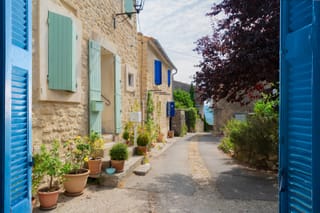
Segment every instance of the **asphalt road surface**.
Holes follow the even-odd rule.
[[[152,170],[145,176],[132,176],[125,181],[124,188],[128,190],[133,190],[147,194],[148,204],[148,212],[155,212],[159,213],[172,212],[193,212],[197,213],[232,212],[252,212],[267,213],[278,212],[278,201],[277,192],[276,175],[263,172],[256,171],[237,164],[227,155],[218,150],[219,139],[214,137],[209,134],[198,134],[184,138],[177,142],[172,146],[163,154],[157,158],[151,160]]]

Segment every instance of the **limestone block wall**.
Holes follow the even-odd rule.
[[[186,125],[185,122],[185,111],[181,110],[176,110],[176,114],[175,115],[172,119],[172,130],[174,130],[174,135],[176,136],[180,136],[181,133],[184,125]]]
[[[122,65],[129,65],[138,72],[136,19],[134,14],[129,20],[121,21],[126,17],[117,17],[116,22],[116,28],[114,28],[113,14],[123,12],[123,1],[119,0],[115,1],[95,0],[32,0],[33,12],[33,95],[32,99],[33,131],[33,142],[34,146],[38,146],[42,143],[46,143],[50,142],[54,139],[66,140],[77,135],[84,135],[88,133],[88,43],[91,39],[97,41],[104,48],[111,52],[120,56]],[[40,76],[46,76],[47,68],[46,56],[42,53],[48,51],[44,41],[47,37],[44,29],[47,21],[45,17],[47,13],[43,8],[46,8],[50,10],[60,12],[64,15],[71,17],[76,24],[79,41],[77,48],[77,65],[76,67],[78,88],[76,93],[72,94],[61,91],[48,91],[47,84],[47,80]],[[122,85],[121,84],[122,103],[122,123],[128,120],[128,112],[131,106],[135,101],[140,99],[140,84],[139,77],[135,78],[137,88],[135,92],[127,92],[125,89],[125,69],[121,69]],[[43,92],[48,92],[48,96],[41,96]]]
[[[229,120],[233,118],[235,113],[248,113],[253,111],[253,104],[245,105],[247,106],[242,106],[238,103],[229,103],[225,100],[220,100],[214,109],[214,121],[213,130],[214,134],[218,135],[222,133],[223,128]]]

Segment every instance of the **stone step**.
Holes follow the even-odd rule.
[[[130,175],[131,175],[135,168],[142,164],[143,156],[132,156],[126,161],[125,162],[124,171],[120,173],[117,173],[110,175],[105,172],[105,169],[110,167],[110,162],[109,160],[109,164],[105,164],[102,166],[102,170],[101,174],[97,177],[99,181],[99,184],[103,186],[113,187],[117,187],[118,185],[122,180]]]
[[[112,134],[103,134],[102,137],[104,139],[105,143],[113,142],[114,140],[114,135]]]
[[[151,169],[151,164],[149,163],[145,164],[139,166],[133,171],[136,175],[145,176]]]

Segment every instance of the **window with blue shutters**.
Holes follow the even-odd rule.
[[[161,85],[162,83],[162,65],[161,61],[157,60],[155,60],[154,63],[154,75],[155,85]]]
[[[76,37],[73,25],[72,19],[69,17],[63,16],[49,11],[48,16],[48,75],[49,89],[58,90],[63,90],[68,91],[75,92],[77,87],[76,82],[75,59],[75,45]]]
[[[168,81],[168,87],[170,87],[171,83],[171,70],[168,70],[167,74],[168,76],[167,75],[168,79],[167,78]]]

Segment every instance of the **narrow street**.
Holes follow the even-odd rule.
[[[89,184],[83,196],[72,198],[60,196],[58,206],[53,212],[73,212],[80,213],[85,212],[100,213],[131,212],[138,213],[142,212],[167,213],[175,212],[210,213],[221,212],[229,213],[238,212],[267,213],[278,212],[278,203],[276,181],[276,175],[266,174],[245,168],[237,164],[228,156],[217,149],[218,143],[218,139],[213,137],[209,134],[193,134],[179,139],[175,143],[159,156],[151,158],[152,170],[145,176],[140,176],[132,175],[121,183],[119,187],[114,189]],[[35,212],[42,212],[38,210]]]

